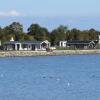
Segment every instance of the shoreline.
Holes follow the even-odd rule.
[[[27,57],[30,56],[28,57],[33,56],[54,56],[67,55],[84,55],[88,54],[86,55],[91,54],[100,54],[100,49],[97,49],[93,50],[54,50],[53,52],[41,51],[0,51],[0,57],[25,57],[25,56]]]

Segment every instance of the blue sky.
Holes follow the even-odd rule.
[[[99,29],[100,24],[99,26],[100,19],[99,21],[100,15],[100,0],[0,0],[1,1],[0,6],[0,19],[2,19],[1,23],[0,24],[1,26],[5,24],[5,25],[10,23],[12,21],[20,21],[26,24],[28,24],[36,22],[40,24],[48,27],[49,29],[50,24],[53,24],[55,28],[57,25],[62,24],[67,25],[67,24],[72,27],[75,27],[83,29],[90,28],[95,27],[93,28]],[[31,21],[24,22],[25,20],[21,21],[23,20],[20,19],[24,17],[25,19],[26,17],[31,19]],[[87,21],[86,22],[84,25],[83,21]],[[6,21],[2,21],[6,19],[8,21],[4,22]],[[55,21],[52,23],[50,22]],[[83,26],[81,25],[82,23],[83,25]],[[16,18],[11,18],[14,17]],[[34,18],[35,16],[35,20]],[[56,19],[57,17],[57,21]]]
[[[100,10],[99,10],[100,8],[99,3],[100,5],[100,0],[1,0],[0,7],[1,12],[17,11],[18,12],[24,14],[22,15],[33,16],[49,16],[47,17],[52,16],[50,17],[55,16],[73,16],[71,15],[79,16],[83,16],[100,15]]]

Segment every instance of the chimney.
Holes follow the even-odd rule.
[[[15,38],[11,37],[10,41],[14,41],[14,39]]]

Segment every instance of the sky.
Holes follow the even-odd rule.
[[[19,21],[24,24],[25,29],[29,24],[34,23],[38,23],[42,25],[48,27],[46,28],[52,29],[56,27],[61,24],[68,25],[69,27],[76,28],[84,29],[91,28],[95,28],[98,30],[100,30],[100,24],[99,26],[100,18],[100,0],[25,0],[0,0],[1,1],[0,4],[0,26],[8,25],[9,24],[14,21]]]

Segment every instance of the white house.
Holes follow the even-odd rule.
[[[17,50],[15,51],[20,50],[18,51],[23,50],[34,50],[32,51],[41,50],[47,50],[45,49],[50,48],[51,45],[49,41],[48,40],[42,41],[21,41],[23,42],[18,41],[14,41],[14,40],[12,37],[11,40],[7,42],[6,41],[3,45],[3,50]]]

